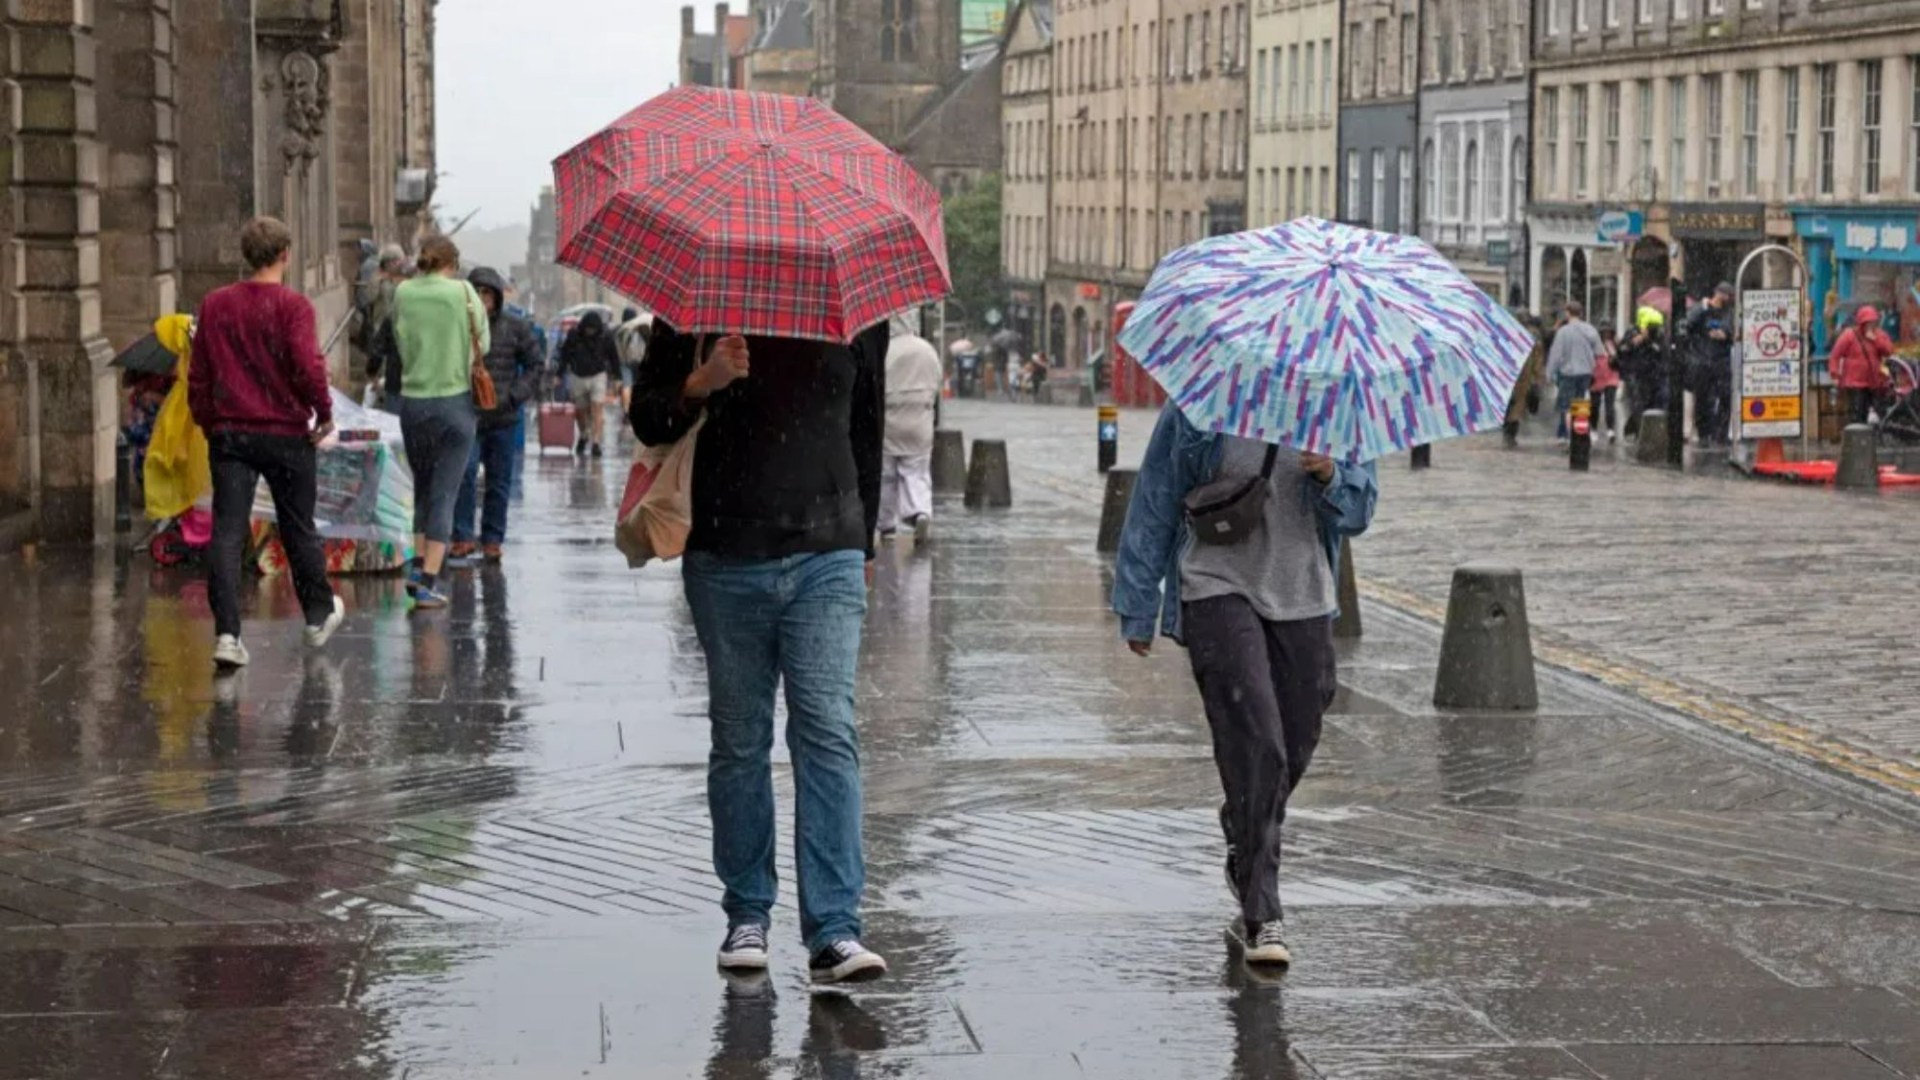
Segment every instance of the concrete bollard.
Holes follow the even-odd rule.
[[[1841,447],[1835,481],[1837,488],[1861,490],[1877,489],[1880,483],[1876,434],[1871,426],[1864,424],[1848,424],[1842,432]]]
[[[1661,465],[1666,463],[1669,416],[1664,410],[1647,410],[1641,416],[1635,450],[1635,461],[1641,464]]]
[[[976,439],[973,444],[969,469],[966,481],[964,503],[969,509],[990,508],[1003,508],[1012,506],[1007,448],[1004,440]]]
[[[1420,444],[1412,448],[1410,462],[1410,468],[1415,471],[1431,468],[1432,460],[1432,448],[1430,444]]]
[[[1538,697],[1521,572],[1513,568],[1469,565],[1454,571],[1433,696],[1434,704],[1443,708],[1481,710],[1530,710],[1538,707]]]
[[[936,429],[930,468],[932,488],[936,493],[951,493],[965,491],[967,475],[966,456],[963,432],[955,429]]]
[[[1340,566],[1337,587],[1337,600],[1340,610],[1333,629],[1333,637],[1356,639],[1363,635],[1363,629],[1357,589],[1357,582],[1350,538],[1343,538],[1341,543]]]
[[[1117,552],[1138,470],[1115,468],[1106,473],[1105,493],[1096,545],[1097,553]]]

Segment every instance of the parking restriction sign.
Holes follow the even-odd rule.
[[[1801,434],[1804,379],[1801,325],[1801,297],[1798,289],[1745,290],[1740,297],[1741,348],[1739,406],[1740,438],[1748,439],[1797,437]]]

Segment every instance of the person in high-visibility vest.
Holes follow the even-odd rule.
[[[1655,307],[1643,305],[1636,311],[1633,329],[1619,346],[1617,357],[1618,370],[1627,383],[1628,416],[1623,430],[1628,438],[1637,436],[1642,415],[1649,409],[1665,408],[1666,394],[1665,372],[1661,363],[1665,315]]]

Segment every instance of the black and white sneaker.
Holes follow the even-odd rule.
[[[855,940],[847,939],[831,943],[814,954],[810,962],[811,978],[817,984],[830,984],[873,981],[887,974],[887,964],[880,955],[867,949]]]
[[[1277,919],[1258,924],[1248,924],[1236,918],[1228,931],[1230,939],[1242,950],[1243,960],[1249,965],[1260,967],[1285,967],[1291,964],[1291,954],[1285,939],[1283,922]]]
[[[718,964],[721,969],[729,971],[763,971],[769,966],[769,955],[766,927],[755,924],[743,924],[730,928],[719,950]]]

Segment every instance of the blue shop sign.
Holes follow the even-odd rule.
[[[1636,240],[1644,233],[1644,213],[1637,210],[1610,209],[1601,211],[1597,216],[1597,239],[1604,243],[1624,243]]]
[[[1845,211],[1794,209],[1793,213],[1799,235],[1808,240],[1822,240],[1831,244],[1834,257],[1841,260],[1920,263],[1920,215],[1910,209],[1891,211],[1852,210]]]

